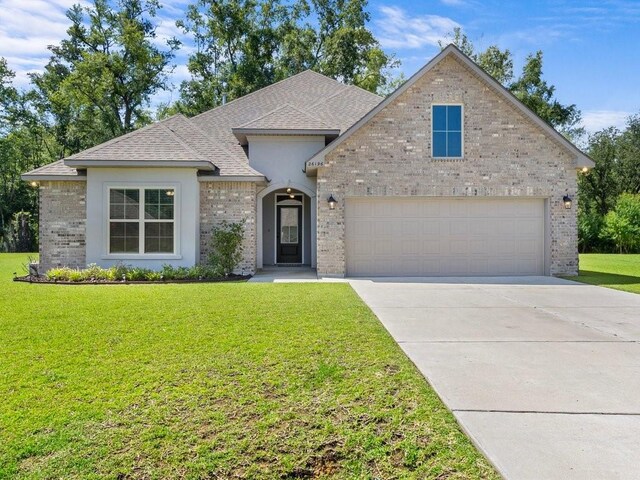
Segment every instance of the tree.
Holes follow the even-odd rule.
[[[604,216],[613,207],[620,192],[620,184],[619,165],[617,159],[617,155],[620,132],[613,126],[590,136],[588,142],[588,150],[590,157],[595,161],[595,166],[588,174],[579,176],[579,193],[581,200],[581,207],[588,211],[594,209],[600,216]]]
[[[52,56],[43,73],[31,76],[38,93],[37,105],[40,110],[49,114],[52,128],[65,154],[73,153],[132,130],[149,122],[152,118],[147,108],[154,93],[168,88],[168,74],[171,70],[170,63],[179,44],[176,39],[169,39],[166,51],[155,46],[156,28],[151,21],[160,6],[157,0],[119,0],[116,8],[107,0],[94,0],[89,7],[74,6],[66,12],[71,24],[67,32],[68,37],[58,45],[49,47]]]
[[[604,227],[602,231],[603,237],[611,241],[616,247],[620,253],[629,253],[638,249],[640,245],[640,195],[637,195],[625,193],[620,196],[616,203],[615,209],[606,214],[604,221]]]
[[[618,139],[618,151],[620,175],[620,187],[622,191],[633,193],[640,193],[640,114],[629,117],[625,130]]]
[[[181,84],[179,101],[164,113],[180,112],[193,115],[219,105],[224,93],[232,100],[307,69],[312,69],[348,84],[354,84],[373,92],[383,88],[390,78],[390,70],[397,65],[393,58],[384,53],[371,31],[365,28],[370,16],[365,9],[367,0],[298,0],[294,2],[279,0],[197,0],[188,8],[186,18],[177,22],[178,26],[193,37],[197,49],[189,58],[188,67],[192,78]]]
[[[534,54],[530,54],[527,58],[520,77],[509,85],[509,89],[516,97],[550,125],[557,129],[571,139],[575,140],[584,134],[584,129],[580,126],[581,114],[575,104],[563,105],[554,97],[555,87],[547,84],[542,78],[543,55],[542,51],[538,51]]]
[[[14,249],[18,237],[23,238],[24,228],[16,230],[15,225],[24,225],[14,216],[15,212],[25,211],[21,218],[37,218],[37,195],[35,190],[21,180],[20,174],[49,162],[53,159],[52,153],[56,150],[54,140],[43,127],[37,114],[30,107],[30,95],[18,91],[13,85],[14,74],[8,67],[4,58],[0,58],[0,249]],[[34,223],[30,221],[26,225],[33,229]],[[17,236],[17,231],[23,232]],[[34,232],[30,232],[32,238]]]
[[[520,75],[514,81],[512,53],[508,49],[502,50],[496,45],[489,46],[485,51],[478,51],[466,34],[459,28],[455,28],[453,32],[449,37],[452,43],[473,60],[486,72],[508,89],[523,103],[550,125],[571,139],[576,140],[584,134],[584,130],[581,126],[581,113],[575,104],[563,105],[555,97],[555,87],[543,80],[543,51],[528,55]],[[444,42],[439,42],[441,49],[445,47]]]

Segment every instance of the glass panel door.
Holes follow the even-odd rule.
[[[298,222],[298,207],[281,207],[280,228],[280,242],[283,244],[298,244],[298,231],[299,227]]]

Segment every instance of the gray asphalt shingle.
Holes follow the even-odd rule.
[[[176,115],[71,156],[69,160],[101,160],[154,162],[173,161],[207,161],[216,166],[220,176],[263,176],[250,167],[245,149],[239,143],[231,130],[235,127],[265,129],[337,129],[342,133],[379,103],[383,98],[354,86],[349,86],[315,72],[308,70],[239,98],[189,119],[181,115]],[[70,176],[77,175],[76,170],[59,161],[30,172],[28,175],[51,175]]]

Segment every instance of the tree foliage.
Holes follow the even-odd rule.
[[[397,65],[394,59],[383,51],[373,34],[366,26],[370,16],[366,10],[367,0],[299,0],[292,2],[281,0],[196,0],[188,9],[186,18],[177,22],[183,31],[193,37],[197,50],[190,55],[188,66],[191,77],[180,86],[180,100],[165,113],[180,112],[193,115],[219,105],[224,94],[233,99],[254,91],[307,69],[311,69],[349,84],[354,84],[373,92],[383,89],[390,80],[390,70]]]
[[[620,131],[612,127],[605,129],[590,136],[588,142],[588,151],[596,166],[588,174],[580,176],[578,184],[580,201],[578,214],[580,245],[582,251],[637,251],[640,247],[640,236],[636,244],[630,237],[636,234],[640,235],[640,217],[634,213],[640,194],[638,179],[640,164],[640,120],[640,115],[629,117],[625,130]]]
[[[151,98],[157,92],[168,88],[168,74],[172,68],[170,63],[179,44],[176,39],[170,39],[165,50],[156,47],[156,27],[152,20],[160,6],[157,0],[120,0],[115,7],[107,0],[94,0],[92,5],[84,7],[76,3],[66,14],[71,24],[66,37],[60,44],[49,47],[52,56],[43,73],[31,76],[38,95],[37,107],[49,114],[51,126],[64,155],[76,152],[128,132],[151,121],[152,117],[148,109]]]

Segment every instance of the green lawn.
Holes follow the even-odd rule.
[[[640,293],[640,254],[580,254],[580,269],[578,277],[569,277],[570,279],[582,282],[621,290],[636,293]]]
[[[381,478],[498,478],[495,472],[461,432],[450,413],[367,308],[346,284],[208,284],[93,286],[32,285],[10,281],[27,255],[1,254],[0,263],[0,478]]]

